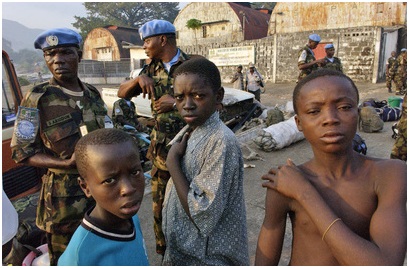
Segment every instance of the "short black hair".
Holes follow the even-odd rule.
[[[335,70],[326,68],[322,68],[315,71],[298,82],[298,83],[294,89],[293,94],[293,103],[294,111],[297,115],[297,107],[298,97],[303,86],[314,79],[326,76],[334,76],[346,79],[350,82],[357,95],[357,104],[359,101],[359,93],[357,88],[355,84],[352,79],[343,73]]]
[[[130,134],[127,133],[123,130],[111,128],[107,128],[103,129],[99,129],[91,132],[81,138],[77,143],[75,147],[75,155],[77,168],[79,173],[82,178],[85,178],[90,159],[88,154],[87,147],[95,145],[108,145],[124,143],[130,141],[133,145],[138,153],[138,160],[139,158],[139,150],[137,144]],[[137,159],[130,159],[130,161],[137,161]]]
[[[213,92],[217,92],[221,87],[221,78],[220,73],[217,67],[214,63],[203,57],[197,57],[186,61],[178,67],[174,73],[174,80],[178,76],[184,74],[196,74],[203,78],[204,78],[205,82],[209,84],[213,88]]]

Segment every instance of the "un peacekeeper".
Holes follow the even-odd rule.
[[[392,51],[391,53],[391,57],[389,57],[386,66],[386,87],[388,88],[388,92],[391,93],[392,93],[392,80],[395,84],[395,86],[397,86],[397,82],[396,78],[397,78],[396,74],[398,66],[398,64],[395,51]]]
[[[397,69],[396,78],[396,95],[404,95],[406,94],[407,86],[407,55],[406,48],[402,48],[404,49],[401,49],[401,52],[397,58],[398,65]]]
[[[406,162],[407,160],[407,94],[405,94],[402,105],[402,113],[401,117],[398,122],[397,126],[398,134],[392,149],[390,157],[392,159],[398,159],[402,160]]]
[[[65,249],[71,237],[83,218],[84,214],[94,203],[84,195],[77,181],[78,174],[74,154],[74,147],[79,138],[87,133],[100,128],[104,128],[104,120],[107,113],[100,95],[96,88],[79,80],[77,72],[82,53],[80,46],[82,39],[80,35],[74,31],[66,28],[55,28],[43,32],[36,38],[34,45],[36,49],[42,49],[45,62],[53,76],[49,81],[35,86],[27,92],[19,107],[11,145],[13,159],[18,163],[48,169],[42,180],[43,181],[37,209],[36,225],[46,232],[49,256],[51,265],[57,265],[58,259]]]
[[[139,76],[134,79],[128,80],[121,84],[118,93],[118,97],[123,98],[130,98],[138,95],[142,93],[144,98],[147,94],[151,101],[151,108],[155,121],[155,125],[150,135],[151,143],[147,155],[153,164],[151,175],[152,179],[151,183],[152,189],[154,224],[154,229],[156,240],[156,253],[164,255],[166,247],[165,239],[162,230],[162,204],[163,204],[166,185],[170,177],[166,164],[166,158],[170,148],[166,146],[183,127],[185,123],[175,108],[176,104],[173,95],[173,74],[177,67],[185,61],[189,59],[187,55],[178,48],[176,44],[176,29],[170,22],[163,20],[153,20],[144,24],[139,30],[141,38],[144,42],[143,47],[147,55],[151,60],[149,64],[144,67]]]
[[[138,131],[142,132],[143,131],[143,127],[139,121],[138,121],[135,104],[134,103],[130,98],[121,98],[114,102],[113,107],[112,116],[112,120],[114,124],[114,127],[119,129],[123,129],[125,125],[128,125],[133,127]]]
[[[318,45],[321,40],[320,36],[317,34],[310,34],[309,37],[308,44],[307,42],[306,46],[301,49],[298,54],[298,68],[300,71],[297,82],[301,80],[303,78],[310,74],[315,70],[317,70],[321,65],[321,67],[325,65],[325,58],[317,60],[316,59],[313,51]]]
[[[325,59],[325,65],[322,67],[325,68],[332,69],[343,73],[343,67],[341,61],[338,57],[334,57],[335,51],[333,44],[326,44],[324,48],[325,48],[326,56],[324,59]]]

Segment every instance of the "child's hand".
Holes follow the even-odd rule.
[[[266,174],[262,176],[262,179],[267,181],[262,183],[262,186],[271,189],[275,190],[279,192],[284,195],[293,199],[297,199],[311,183],[306,179],[303,171],[293,163],[291,159],[288,159],[286,165],[281,166],[277,168],[273,168]]]
[[[185,153],[185,152],[187,145],[187,141],[189,137],[190,133],[188,132],[186,132],[183,136],[181,140],[182,141],[176,141],[171,147],[168,153],[167,159],[167,163],[172,161],[175,160],[179,160]]]

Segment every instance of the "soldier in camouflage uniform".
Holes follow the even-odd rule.
[[[396,75],[398,64],[395,51],[393,51],[391,52],[391,56],[388,60],[386,66],[386,87],[388,88],[388,92],[391,93],[392,93],[392,80],[395,84],[396,87],[397,83],[397,79],[396,81],[397,76]]]
[[[396,95],[402,95],[406,94],[407,84],[407,57],[406,48],[402,48],[401,52],[397,58],[398,68],[397,66],[396,81]]]
[[[338,57],[334,57],[335,51],[333,44],[328,44],[323,48],[325,48],[326,56],[324,59],[325,59],[325,65],[322,66],[322,68],[326,68],[335,70],[343,73],[343,67],[341,61]]]
[[[297,83],[303,78],[310,74],[315,70],[317,70],[319,66],[323,66],[325,65],[325,61],[324,57],[323,59],[316,60],[314,53],[312,50],[316,48],[321,40],[320,36],[316,34],[312,34],[309,36],[309,40],[306,46],[301,49],[298,54],[298,68],[300,71],[297,81]]]
[[[134,79],[121,83],[118,93],[119,98],[130,98],[140,94],[147,95],[151,100],[151,107],[155,121],[155,125],[150,136],[151,142],[147,156],[153,163],[151,184],[152,190],[154,221],[154,228],[156,240],[156,253],[164,255],[166,247],[165,239],[162,230],[162,204],[163,204],[166,185],[170,177],[166,164],[166,158],[170,148],[168,144],[182,128],[186,124],[176,109],[176,104],[173,95],[173,74],[176,68],[185,61],[188,60],[188,56],[179,49],[176,45],[176,29],[170,22],[162,20],[153,20],[144,24],[139,30],[139,32],[144,43],[143,47],[147,55],[152,61],[144,67],[139,76]]]
[[[404,161],[407,161],[407,96],[405,93],[404,99],[402,105],[402,114],[400,119],[397,125],[398,134],[394,145],[392,149],[391,156],[392,159],[400,159]]]
[[[140,123],[137,118],[136,109],[134,102],[130,99],[128,99],[122,98],[114,102],[113,107],[112,116],[112,120],[114,124],[114,127],[119,129],[123,129],[124,125],[128,125],[133,127],[138,131],[142,132],[143,131],[143,127]]]
[[[74,152],[75,145],[79,138],[87,133],[100,128],[104,128],[107,112],[98,90],[92,86],[81,82],[78,78],[78,67],[82,54],[78,47],[82,40],[80,35],[74,31],[64,28],[58,28],[43,32],[35,40],[35,48],[42,49],[46,64],[53,76],[50,81],[37,85],[26,94],[19,108],[11,144],[13,158],[16,162],[48,169],[42,180],[43,181],[37,209],[36,225],[46,232],[50,264],[56,266],[59,257],[65,249],[72,235],[81,221],[85,213],[95,202],[86,198],[77,181],[78,173],[76,167]]]

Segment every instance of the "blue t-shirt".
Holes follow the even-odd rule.
[[[93,222],[89,216],[91,210],[86,213],[80,226],[78,227],[70,241],[68,246],[58,261],[59,266],[121,266],[148,266],[149,264],[145,244],[143,237],[138,216],[136,214],[132,219],[132,230],[127,233],[104,229]]]

